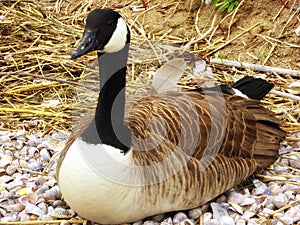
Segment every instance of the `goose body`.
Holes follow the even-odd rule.
[[[84,118],[74,131],[60,157],[57,168],[58,183],[65,200],[79,215],[93,221],[104,224],[116,224],[136,221],[157,214],[172,211],[190,209],[205,203],[239,183],[256,171],[272,164],[278,158],[278,148],[285,135],[280,128],[280,123],[269,110],[260,105],[259,100],[273,87],[267,81],[246,77],[231,86],[221,86],[205,89],[197,89],[188,92],[172,91],[156,95],[139,96],[125,102],[125,81],[127,58],[130,36],[129,30],[121,16],[115,11],[103,9],[93,11],[88,15],[84,35],[79,47],[73,52],[72,57],[76,58],[94,50],[98,51],[100,79],[100,92],[95,115]]]

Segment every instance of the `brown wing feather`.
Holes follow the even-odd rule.
[[[268,166],[277,159],[280,143],[284,138],[285,134],[280,128],[280,123],[274,116],[272,112],[265,108],[256,100],[247,99],[236,96],[224,95],[214,92],[209,92],[204,95],[194,92],[177,93],[173,92],[158,96],[146,96],[130,103],[126,113],[127,120],[132,131],[135,136],[140,138],[139,142],[152,136],[163,138],[169,140],[188,155],[194,157],[198,160],[207,155],[222,154],[228,157],[242,157],[259,161],[258,168],[263,168]],[[269,160],[259,160],[261,157]],[[139,147],[144,146],[139,143]],[[222,100],[224,104],[222,107]]]

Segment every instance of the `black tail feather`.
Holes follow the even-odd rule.
[[[274,84],[272,84],[260,78],[255,78],[248,76],[247,76],[243,78],[234,83],[231,87],[237,89],[247,96],[248,97],[252,99],[260,100],[264,98],[267,93],[274,87]]]

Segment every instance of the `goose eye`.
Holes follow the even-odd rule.
[[[107,23],[107,26],[111,26],[110,27],[114,25],[114,21],[113,20],[109,20]]]

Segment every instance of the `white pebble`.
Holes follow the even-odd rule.
[[[220,220],[220,218],[224,216],[228,216],[228,213],[226,209],[219,204],[217,203],[211,203],[211,206],[213,214],[213,218],[219,220]]]
[[[51,157],[49,152],[46,148],[42,148],[44,149],[41,149],[40,153],[40,157],[42,161],[47,162],[51,159]]]
[[[212,219],[210,220],[206,223],[204,223],[202,224],[209,225],[220,225],[220,221],[219,221],[216,219]]]
[[[15,213],[20,212],[25,208],[22,204],[18,203],[10,205],[6,208],[8,212],[10,212]]]
[[[67,210],[63,208],[58,207],[56,208],[55,208],[53,212],[50,214],[49,215],[55,218],[63,218],[69,215],[69,214]]]
[[[57,199],[59,200],[55,200],[52,205],[54,208],[61,206],[65,206],[65,202],[61,200]]]
[[[0,176],[0,183],[7,183],[13,180],[13,177],[6,175],[2,175],[4,176]]]
[[[169,217],[163,221],[160,225],[173,225],[173,223],[171,217]],[[135,224],[138,225],[140,224]]]
[[[180,224],[178,223],[182,222],[187,219],[187,215],[186,214],[182,212],[178,212],[173,218],[173,223],[176,224]]]
[[[239,205],[244,206],[251,205],[255,203],[255,199],[251,198],[247,198]]]
[[[15,167],[17,166],[9,165],[11,166],[7,166],[6,170],[6,174],[10,176],[14,174],[15,173],[17,168]]]
[[[142,222],[144,221],[140,220],[135,222],[131,225],[142,225],[144,223]]]
[[[40,163],[33,159],[29,161],[28,160],[27,168],[34,171],[40,171],[41,169],[42,168]]]
[[[300,221],[300,206],[298,205],[299,206],[294,206],[287,210],[284,214],[285,217],[293,218],[293,222],[297,222]]]
[[[45,191],[45,194],[44,192],[43,197],[47,200],[53,200],[60,199],[61,197],[61,193],[58,187],[59,186],[55,186],[53,187],[49,190]]]
[[[11,164],[12,160],[12,157],[8,155],[3,155],[0,160],[0,168],[3,168],[10,164]]]
[[[287,217],[285,217],[283,216],[278,219],[285,225],[292,225],[293,223],[293,218]]]
[[[299,25],[295,31],[296,34],[299,38],[300,34],[300,27]]]
[[[228,216],[224,216],[220,218],[220,225],[235,225],[235,223],[234,219]]]
[[[229,209],[230,209],[234,211],[240,213],[238,214],[243,214],[243,210],[241,206],[235,203],[231,203]]]
[[[237,204],[241,204],[247,197],[246,195],[241,194],[234,191],[232,192],[230,192],[228,198],[228,202],[232,202]]]
[[[269,208],[264,208],[262,211],[263,214],[267,216],[267,215],[272,214],[274,210],[273,210]]]
[[[236,221],[236,225],[246,225],[246,221],[244,219],[240,219]]]
[[[189,218],[194,219],[201,217],[199,216],[202,215],[202,211],[201,208],[197,208],[189,210],[188,215]]]
[[[39,150],[35,147],[31,147],[28,149],[28,153],[30,157],[36,156],[35,155],[38,151]]]
[[[25,214],[21,215],[19,213],[20,221],[24,221],[22,222],[26,221],[30,221],[30,216],[28,214],[24,213]]]
[[[291,167],[298,169],[300,169],[300,160],[298,159],[291,159],[289,162]]]
[[[277,220],[273,221],[273,224],[278,225],[285,225],[279,220],[275,221]]]
[[[258,221],[257,223],[256,219],[250,219],[247,221],[247,225],[258,225]]]
[[[203,222],[204,224],[208,222],[210,220],[211,220],[213,215],[211,214],[213,213],[207,212],[205,214],[204,212],[202,219],[203,217]]]
[[[38,218],[38,219],[43,221],[47,221],[54,220],[52,219],[54,218],[49,215],[43,215]]]
[[[274,167],[274,171],[277,173],[281,174],[288,171],[288,168],[286,166],[278,165],[280,164],[275,164]]]
[[[294,191],[290,190],[288,190],[284,192],[284,195],[287,197],[288,201],[294,200],[295,199],[295,195]]]
[[[262,182],[261,181],[256,179],[256,180],[253,181],[254,185],[257,188],[253,189],[253,192],[251,192],[255,195],[258,195],[265,194],[265,192],[267,188],[266,184]]]
[[[159,223],[149,220],[150,221],[146,221],[142,224],[145,225],[159,225]]]
[[[28,203],[27,204],[25,210],[25,212],[38,216],[41,216],[45,214],[46,212],[44,211],[38,207],[32,204]]]
[[[280,187],[277,183],[273,182],[270,182],[269,185],[270,190],[271,194],[271,195],[275,196],[276,195],[282,191]]]
[[[13,222],[17,221],[17,215],[14,213],[9,213],[7,214],[6,215],[6,216],[1,218],[1,220],[0,218],[1,222]]]
[[[255,215],[256,215],[256,212],[252,211],[248,211],[250,210],[247,211],[246,210],[242,216],[242,219],[248,220]]]
[[[278,195],[272,197],[273,201],[273,204],[278,208],[280,208],[284,206],[288,203],[288,199],[287,198],[283,193],[279,193]]]

